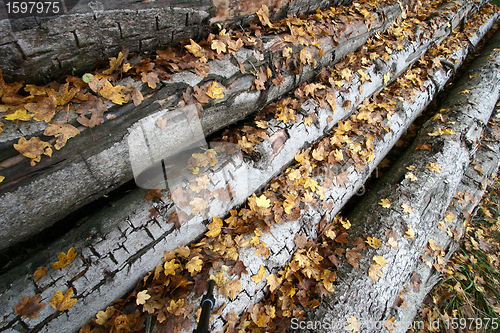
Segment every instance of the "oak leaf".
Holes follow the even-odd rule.
[[[24,296],[19,303],[14,306],[14,309],[16,314],[26,318],[34,319],[38,317],[40,312],[45,308],[46,304],[44,303],[39,303],[41,299],[41,294],[38,294],[30,298],[26,296]]]
[[[76,257],[77,253],[75,251],[74,247],[72,247],[68,250],[67,254],[63,252],[61,252],[58,256],[58,261],[56,262],[52,265],[54,269],[59,269],[64,267],[71,263]]]
[[[66,123],[58,122],[52,122],[49,127],[45,129],[43,134],[47,136],[55,136],[57,139],[54,148],[58,150],[66,145],[67,140],[75,136],[81,132],[78,129],[71,125]]]
[[[18,143],[13,145],[16,150],[26,157],[31,158],[31,162],[30,163],[32,167],[38,162],[40,162],[42,154],[46,155],[50,157],[52,156],[52,151],[50,143],[43,141],[37,137],[33,137],[29,140],[27,140],[22,136],[18,141]]]
[[[63,295],[61,291],[58,290],[54,295],[52,299],[49,303],[53,308],[59,311],[64,311],[70,309],[77,301],[77,299],[71,298],[73,294],[73,289],[72,287],[67,290],[67,292]]]

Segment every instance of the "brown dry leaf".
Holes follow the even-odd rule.
[[[42,141],[37,137],[33,137],[29,140],[27,140],[23,137],[21,137],[18,142],[18,143],[13,145],[16,150],[26,157],[31,158],[31,166],[33,166],[38,162],[40,162],[42,154],[46,155],[50,157],[52,156],[52,151],[50,143]]]
[[[154,72],[148,72],[147,74],[143,72],[141,72],[141,78],[142,82],[147,83],[148,85],[151,89],[155,89],[157,85],[160,81],[159,76],[158,78],[158,73]],[[122,103],[118,103],[116,104],[120,104]]]
[[[281,287],[282,279],[278,278],[275,274],[270,274],[266,279],[267,285],[269,286],[269,290],[272,294],[277,288]]]
[[[92,128],[104,122],[103,115],[108,110],[106,106],[100,97],[91,96],[88,101],[80,105],[80,107],[75,112],[80,115],[77,119],[78,122],[84,126]],[[90,119],[85,116],[89,114],[91,115]]]
[[[431,151],[431,149],[432,149],[430,144],[418,144],[415,149],[416,150],[427,150]]]
[[[113,103],[121,105],[125,102],[125,98],[124,91],[126,89],[124,86],[116,85],[118,86],[113,86],[110,82],[106,80],[103,86],[99,91],[100,94],[105,98],[113,102]]]
[[[368,275],[372,280],[373,282],[377,282],[379,276],[380,277],[382,278],[383,276],[382,272],[379,270],[383,267],[378,264],[378,263],[374,261],[370,266],[368,271]]]
[[[352,265],[354,267],[359,267],[358,260],[359,259],[362,257],[360,253],[351,249],[347,249],[346,252],[346,257],[348,261],[348,263]]]
[[[231,275],[237,274],[240,279],[243,272],[244,274],[248,274],[248,270],[247,272],[246,267],[244,264],[241,260],[238,260],[229,273]]]
[[[262,5],[262,6],[256,13],[260,21],[263,26],[267,26],[270,28],[274,28],[273,24],[270,22],[269,17],[269,9],[267,5]]]
[[[33,117],[34,120],[40,121],[44,121],[48,123],[54,116],[56,112],[57,103],[56,98],[52,95],[48,96],[50,97],[45,97],[37,103],[27,103],[25,106],[26,110],[35,114]]]
[[[398,248],[397,245],[397,238],[398,236],[396,232],[388,229],[385,233],[387,235],[388,239],[386,243],[387,246],[390,246],[396,249]]]
[[[206,95],[211,98],[213,99],[217,99],[224,98],[224,88],[219,86],[218,82],[214,81],[213,81],[209,88],[207,90]]]
[[[39,303],[41,299],[41,294],[38,294],[30,298],[26,296],[24,296],[19,303],[15,305],[14,309],[16,314],[26,318],[34,319],[38,317],[40,312],[45,308],[46,304],[44,303]]]
[[[66,145],[67,140],[75,136],[81,132],[78,129],[71,125],[66,123],[58,122],[52,122],[49,127],[45,129],[43,134],[47,136],[55,136],[57,139],[54,148],[58,150]]]
[[[241,282],[238,278],[237,280],[231,280],[227,281],[221,289],[220,291],[223,296],[227,297],[229,296],[234,300],[237,294],[241,292]]]
[[[339,174],[336,178],[337,185],[341,186],[344,188],[346,187],[345,184],[350,182],[351,181],[347,180],[347,176],[349,175],[349,171],[347,168],[346,170]]]
[[[251,280],[255,282],[256,283],[260,282],[265,276],[266,273],[265,268],[263,265],[260,265],[260,267],[256,275],[251,276]]]
[[[149,189],[144,198],[146,200],[150,200],[156,197],[159,198],[160,198],[164,195],[161,192],[162,189],[160,188],[157,188],[153,189]]]
[[[131,94],[132,100],[135,106],[137,106],[141,104],[144,99],[144,98],[140,90],[135,87],[131,85],[130,85],[126,87],[132,90]]]
[[[119,52],[118,56],[109,58],[109,67],[107,70],[103,71],[103,74],[108,75],[112,74],[122,63],[124,59],[123,54],[123,52]]]
[[[35,282],[36,282],[46,275],[46,273],[48,269],[47,267],[38,267],[36,271],[35,271],[33,275],[35,276],[34,281]]]
[[[71,298],[73,294],[73,288],[69,288],[67,292],[63,295],[61,291],[58,290],[54,295],[52,299],[49,303],[53,308],[59,311],[64,311],[70,309],[77,301],[77,299]]]
[[[75,251],[74,247],[71,247],[68,252],[67,254],[63,252],[61,252],[58,256],[58,261],[56,262],[52,265],[54,269],[60,269],[66,266],[72,262],[76,257],[77,253]]]

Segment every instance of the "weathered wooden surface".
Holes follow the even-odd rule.
[[[0,7],[0,56],[4,73],[12,81],[24,80],[39,83],[60,77],[65,74],[87,70],[97,62],[117,54],[123,46],[129,47],[132,52],[147,53],[157,48],[175,44],[184,39],[206,37],[210,31],[211,23],[218,22],[225,24],[245,24],[255,17],[255,12],[263,5],[268,5],[272,12],[277,17],[314,11],[319,7],[324,8],[350,3],[350,1],[315,0],[311,1],[297,0],[263,0],[250,2],[239,0],[227,1],[209,0],[189,1],[181,0],[131,1],[91,1],[87,0],[67,1],[69,10],[62,15],[38,18],[31,17],[9,20],[4,6]]]
[[[337,323],[339,331],[345,330],[348,324],[347,319],[353,316],[357,319],[363,332],[380,332],[380,323],[384,323],[389,317],[396,317],[397,332],[404,332],[411,324],[411,316],[398,316],[405,310],[392,308],[398,293],[409,280],[412,272],[416,272],[420,257],[430,238],[440,235],[436,241],[439,246],[445,246],[444,238],[447,233],[438,231],[438,225],[456,192],[465,173],[470,160],[480,142],[481,134],[500,96],[499,84],[500,80],[500,51],[494,51],[500,40],[500,31],[491,40],[490,45],[474,63],[464,77],[451,91],[441,107],[449,110],[446,128],[454,130],[456,134],[434,137],[428,136],[439,128],[443,128],[445,124],[431,119],[423,126],[414,142],[385,176],[379,181],[379,185],[371,191],[348,217],[352,224],[351,236],[360,236],[364,234],[380,239],[384,244],[387,238],[385,234],[387,229],[395,231],[398,235],[397,249],[383,245],[377,250],[370,248],[362,253],[358,268],[348,267],[339,271],[336,290],[331,299],[325,301],[314,312],[310,313],[309,320],[320,321],[326,317],[330,322]],[[387,261],[385,268],[381,269],[383,276],[375,283],[368,277],[367,273],[375,255],[384,257]],[[414,174],[419,178],[415,183],[404,177],[410,165],[415,166]],[[442,168],[439,173],[427,169],[428,163],[435,163]],[[411,225],[414,231],[415,239],[402,238]],[[418,144],[431,144],[431,151],[415,149]],[[382,208],[379,203],[386,198],[392,203],[389,209]],[[402,204],[410,205],[412,213],[403,212]],[[497,166],[495,162],[490,164],[487,171],[495,171]],[[500,153],[496,144],[493,149],[496,156]],[[467,89],[471,89],[471,93],[462,93]],[[327,332],[324,328],[315,332]]]
[[[155,205],[143,200],[144,191],[137,190],[115,203],[114,207],[91,218],[89,222],[81,228],[73,231],[62,240],[1,278],[2,292],[0,304],[6,318],[2,327],[9,327],[8,331],[16,332],[21,323],[12,312],[13,306],[18,303],[21,296],[41,292],[44,300],[50,299],[56,290],[65,290],[71,285],[76,291],[80,301],[67,313],[55,313],[50,307],[43,310],[38,318],[26,324],[35,331],[72,331],[84,323],[113,300],[121,297],[124,291],[130,289],[145,274],[159,263],[163,252],[175,249],[179,245],[188,244],[205,231],[202,217],[194,218],[177,231],[167,222],[173,203],[165,196]],[[393,116],[389,123],[391,131],[373,143],[376,159],[367,165],[365,169],[356,171],[352,166],[346,166],[349,172],[348,178],[351,182],[345,187],[335,186],[326,193],[329,201],[335,204],[333,211],[328,212],[320,208],[304,213],[304,219],[273,227],[272,231],[263,237],[273,255],[266,259],[255,256],[251,250],[241,252],[240,256],[249,269],[249,274],[242,283],[242,289],[246,290],[226,308],[242,313],[249,304],[262,298],[266,289],[265,282],[256,285],[248,276],[255,274],[260,264],[266,265],[268,271],[277,270],[294,252],[293,236],[301,231],[314,238],[314,225],[324,213],[335,214],[356,191],[413,120],[443,86],[452,73],[443,69],[435,73],[434,84],[430,79],[426,84],[427,90],[416,97],[414,103],[404,103]],[[291,160],[300,146],[290,144],[275,157],[272,166],[277,169],[258,169],[259,165],[237,161],[221,162],[209,177],[213,180],[208,189],[216,189],[221,180],[226,185],[222,172],[229,172],[233,177],[229,184],[237,186],[244,178],[257,188],[265,184],[274,171],[281,169],[280,163]],[[61,271],[50,270],[48,278],[33,284],[30,278],[32,272],[39,266],[50,264],[60,251],[66,251],[71,246],[75,246],[82,257],[71,264],[69,270]],[[311,100],[303,108],[305,114],[317,111],[319,126],[325,126],[327,117],[332,111],[322,109]],[[309,134],[300,120],[299,123],[285,128],[291,136],[306,139]],[[208,214],[225,215],[222,207],[214,201],[207,209]],[[395,56],[394,60],[406,59],[409,53],[415,52],[413,46]],[[272,152],[269,142],[264,142],[258,149],[270,156]],[[381,73],[372,75],[373,87],[382,82]],[[212,324],[215,330],[222,327],[224,321],[220,317]],[[160,213],[156,218],[148,218],[152,206]],[[467,52],[461,50],[456,56],[461,61]],[[283,129],[277,124],[270,126],[276,131]],[[222,303],[222,297],[218,296],[218,304]],[[251,172],[255,177],[247,178]],[[401,65],[400,72],[406,67]],[[310,222],[306,229],[305,222]]]
[[[319,38],[325,54],[317,59],[317,66],[306,65],[298,75],[291,70],[283,70],[284,83],[261,91],[249,90],[254,78],[249,72],[256,66],[270,66],[274,61],[275,53],[285,45],[279,36],[267,41],[264,52],[245,48],[223,60],[210,61],[211,71],[205,79],[187,70],[173,75],[173,81],[167,81],[137,108],[130,104],[115,108],[114,112],[122,115],[93,129],[92,134],[87,130],[71,140],[62,150],[55,152],[52,158],[45,158],[33,168],[29,164],[29,160],[21,156],[20,162],[0,170],[5,179],[0,186],[0,220],[5,222],[0,229],[0,236],[7,241],[0,244],[0,249],[5,248],[51,225],[69,213],[132,179],[132,173],[127,144],[127,134],[138,120],[154,114],[159,117],[176,110],[183,91],[188,87],[216,80],[227,87],[225,97],[216,104],[208,103],[201,114],[201,123],[206,136],[241,119],[288,92],[316,74],[322,66],[334,64],[365,42],[370,36],[384,29],[400,15],[401,11],[399,4],[380,9],[369,29],[363,21],[353,21],[346,25],[346,31],[339,32],[338,43],[330,35]],[[29,123],[14,130],[15,124],[7,124],[2,134],[0,148],[1,166],[17,158],[17,153],[12,146],[21,135],[38,135],[48,125]],[[237,60],[243,61],[248,73],[244,75],[239,71]],[[179,144],[172,144],[164,149],[173,153],[179,150]],[[177,136],[175,127],[167,127],[173,137]],[[430,42],[416,52],[421,53],[429,46]],[[314,55],[317,51],[315,47],[307,47]],[[468,13],[463,9],[458,18]],[[395,73],[402,70],[396,66]]]

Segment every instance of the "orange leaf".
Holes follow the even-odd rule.
[[[74,247],[71,247],[68,252],[67,254],[63,252],[61,252],[58,256],[58,261],[56,262],[52,265],[54,269],[59,269],[64,267],[71,263],[75,258],[77,254],[75,251]]]
[[[14,148],[24,156],[30,158],[31,158],[31,167],[41,160],[41,156],[42,154],[46,155],[50,157],[52,156],[52,151],[50,143],[42,141],[37,137],[33,137],[29,140],[27,140],[23,137],[21,137],[16,145],[14,143]]]
[[[73,288],[69,288],[67,292],[63,295],[61,291],[58,290],[54,295],[52,299],[49,303],[53,308],[59,311],[64,311],[70,309],[77,301],[77,299],[73,299],[71,298],[73,294]]]
[[[66,144],[67,140],[75,136],[81,132],[78,129],[71,125],[66,123],[58,122],[54,122],[49,125],[51,126],[44,130],[44,135],[49,136],[55,136],[57,139],[54,148],[58,150]]]

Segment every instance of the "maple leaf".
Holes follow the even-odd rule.
[[[270,201],[263,193],[261,196],[256,198],[255,202],[258,207],[261,207],[266,208],[270,207]]]
[[[34,281],[35,282],[36,282],[40,279],[45,276],[48,269],[47,267],[38,267],[36,271],[35,271],[33,275],[35,276]]]
[[[207,90],[206,95],[211,98],[214,99],[219,99],[224,98],[224,88],[222,87],[219,88],[218,82],[214,81],[213,81],[209,88]]]
[[[231,275],[237,274],[240,279],[243,272],[244,274],[248,274],[248,270],[247,272],[246,267],[244,264],[241,260],[238,260],[229,273]]]
[[[77,119],[78,122],[84,126],[92,128],[104,122],[103,115],[108,110],[102,99],[94,96],[91,96],[87,102],[80,105],[80,107],[75,112],[80,115]],[[90,119],[85,116],[90,113],[91,115]]]
[[[218,39],[214,39],[211,44],[211,49],[218,51],[217,52],[217,54],[225,53],[226,51],[226,44],[220,40]]]
[[[38,294],[30,298],[26,296],[24,296],[19,303],[14,306],[14,309],[16,314],[26,318],[34,319],[38,317],[40,312],[45,308],[46,304],[44,303],[39,303],[41,299],[41,294]]]
[[[27,121],[31,120],[34,115],[35,114],[28,114],[25,108],[19,108],[14,112],[3,115],[3,118],[7,120],[16,120]],[[2,125],[0,125],[0,126],[4,126]]]
[[[391,204],[389,200],[390,199],[385,198],[383,199],[381,199],[380,203],[379,201],[379,205],[380,205],[384,208],[390,208]]]
[[[263,265],[260,265],[260,267],[256,275],[251,276],[251,280],[255,282],[256,283],[260,282],[265,276],[266,273],[265,268]]]
[[[429,170],[433,172],[440,173],[441,173],[442,167],[441,167],[435,163],[429,163],[424,167]]]
[[[114,86],[107,80],[106,80],[103,86],[99,91],[100,94],[105,98],[113,102],[113,103],[121,105],[125,102],[125,97],[124,93],[125,87],[120,85]]]
[[[200,45],[195,42],[191,39],[190,40],[190,45],[185,45],[184,47],[192,54],[196,57],[201,57],[202,55],[201,50],[202,52],[202,49]]]
[[[193,206],[193,208],[190,212],[194,215],[200,214],[198,215],[203,215],[205,212],[207,205],[208,207],[208,202],[202,198],[194,198],[193,200],[189,202],[189,205]]]
[[[241,282],[238,278],[238,280],[228,280],[220,290],[221,294],[227,297],[229,296],[234,300],[237,294],[241,292]]]
[[[223,223],[222,219],[219,218],[215,216],[213,216],[213,222],[208,225],[208,227],[209,231],[205,233],[205,236],[214,238],[218,236],[220,233],[222,229]]]
[[[24,107],[30,112],[34,113],[33,119],[39,121],[44,121],[48,123],[54,116],[56,112],[57,103],[56,99],[53,95],[49,95],[51,96],[44,97],[36,103],[27,103]]]
[[[353,332],[360,332],[359,324],[357,320],[354,316],[352,316],[347,319],[348,324],[347,329]]]
[[[173,275],[177,274],[176,273],[175,270],[180,267],[180,265],[175,263],[175,259],[171,259],[173,260],[167,261],[164,264],[164,271],[166,276]]]
[[[375,249],[379,248],[381,245],[381,241],[379,240],[375,237],[367,237],[367,239],[366,243],[371,247]]]
[[[145,304],[147,300],[151,298],[151,294],[150,296],[147,292],[147,290],[140,291],[142,292],[137,293],[136,299],[136,303],[137,305],[141,305]]]
[[[397,237],[398,237],[397,233],[392,230],[386,230],[386,234],[388,237],[388,239],[386,245],[391,246],[396,249],[398,248],[397,245]]]
[[[412,213],[413,211],[411,207],[405,203],[400,206],[402,207],[404,212],[407,213]]]
[[[50,157],[52,156],[52,151],[50,143],[43,141],[37,137],[33,137],[29,140],[27,140],[22,136],[18,141],[18,143],[13,145],[16,150],[26,157],[31,158],[31,166],[35,166],[36,162],[40,162],[42,154],[46,155]]]
[[[196,275],[197,273],[201,271],[203,266],[203,262],[200,258],[199,256],[196,256],[192,258],[191,259],[186,265],[186,267],[191,275],[192,276]]]
[[[347,176],[349,175],[349,171],[347,168],[346,170],[339,174],[336,178],[337,185],[341,186],[344,188],[346,187],[345,184],[351,182],[347,180]]]
[[[59,290],[54,294],[52,300],[48,302],[53,308],[59,311],[64,311],[70,309],[77,301],[77,299],[71,298],[73,294],[73,289],[72,287],[67,290],[67,292],[63,295],[61,291]]]
[[[76,257],[77,253],[75,251],[74,247],[71,247],[67,253],[61,252],[58,256],[58,261],[56,262],[52,265],[54,269],[59,269],[64,267],[71,263]]]
[[[405,232],[404,237],[405,238],[415,239],[415,234],[411,224],[411,222],[408,227],[408,230]]]
[[[348,261],[348,263],[352,265],[354,267],[359,267],[358,260],[359,259],[362,257],[360,253],[351,249],[347,249],[346,252],[346,257]]]
[[[383,256],[374,256],[373,258],[374,262],[381,266],[381,267],[385,267],[385,265],[387,262]]]
[[[178,246],[178,248],[173,251],[176,253],[180,256],[186,258],[188,258],[191,252],[190,248],[187,246]]]
[[[119,52],[118,56],[109,58],[109,67],[107,70],[103,71],[103,74],[108,75],[112,74],[122,63],[124,59],[123,54],[123,52]]]
[[[350,80],[352,76],[353,75],[351,70],[349,68],[345,68],[341,70],[340,75],[341,77],[347,81],[351,81]]]
[[[266,282],[269,287],[269,291],[272,293],[281,286],[282,280],[283,279],[278,278],[275,274],[271,274],[266,278]]]
[[[158,78],[158,73],[154,72],[148,72],[147,74],[143,72],[141,72],[141,78],[142,82],[147,83],[148,85],[151,89],[155,89],[157,85],[160,81],[159,76]],[[116,104],[120,104],[122,103],[118,103]]]
[[[416,181],[419,179],[411,172],[409,172],[405,174],[405,178],[410,180],[411,181]]]
[[[452,223],[455,217],[455,214],[454,213],[450,211],[446,211],[445,214],[444,221],[449,222],[447,223]]]
[[[45,129],[43,134],[47,136],[55,136],[57,139],[54,148],[58,150],[66,144],[67,140],[75,136],[81,132],[78,129],[71,125],[66,123],[58,122],[52,122],[49,127]]]
[[[377,282],[379,276],[381,278],[383,277],[383,273],[379,270],[383,267],[378,264],[378,263],[374,261],[370,266],[368,271],[368,275],[372,280],[373,282]]]

